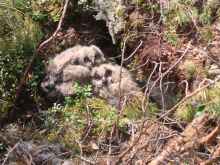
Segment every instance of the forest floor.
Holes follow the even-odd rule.
[[[15,165],[48,164],[61,164],[65,165],[78,164],[98,164],[102,165],[109,164],[131,164],[140,165],[147,164],[151,165],[170,164],[198,164],[203,165],[220,164],[220,127],[219,123],[220,93],[220,23],[218,19],[213,21],[203,34],[208,36],[204,39],[202,35],[198,35],[198,27],[192,22],[178,32],[178,38],[171,35],[163,24],[159,23],[159,16],[155,15],[155,18],[148,19],[151,15],[135,9],[128,14],[128,20],[138,26],[131,25],[130,29],[121,34],[115,35],[120,39],[120,43],[114,45],[104,21],[96,21],[91,12],[73,14],[65,13],[61,27],[53,37],[56,26],[43,38],[49,38],[53,36],[52,40],[41,48],[41,58],[46,61],[55,54],[69,47],[79,44],[89,45],[93,44],[99,46],[109,60],[127,67],[135,76],[137,82],[145,83],[144,91],[147,99],[157,105],[157,109],[151,115],[142,117],[134,121],[128,121],[122,130],[115,121],[106,132],[92,132],[93,126],[90,126],[90,120],[86,118],[86,125],[81,131],[80,138],[71,135],[78,132],[65,123],[58,123],[53,119],[54,127],[63,128],[56,132],[52,132],[45,124],[45,120],[50,121],[50,116],[46,118],[42,114],[52,107],[43,96],[39,98],[39,102],[29,106],[25,101],[27,96],[20,95],[18,109],[21,113],[16,111],[9,115],[12,121],[6,118],[0,132],[0,161],[1,165],[11,164]],[[205,41],[210,36],[211,40]],[[51,116],[54,111],[49,111]]]

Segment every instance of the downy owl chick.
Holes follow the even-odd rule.
[[[134,95],[142,93],[136,82],[133,80],[131,75],[128,70],[122,67],[122,68],[118,65],[114,65],[109,63],[107,64],[103,64],[97,67],[93,68],[92,73],[92,86],[93,84],[95,94],[98,96],[108,100],[110,104],[114,105],[118,103],[119,97],[125,97]]]
[[[98,65],[104,62],[105,60],[104,54],[102,52],[99,48],[94,45],[89,46],[85,46],[77,45],[62,52],[56,56],[55,57],[52,61],[51,63],[52,65],[55,64],[57,68],[58,71],[67,65],[71,64],[72,65],[81,65],[87,67],[91,69],[91,67]]]
[[[74,94],[73,88],[73,83],[80,82],[82,85],[91,81],[91,68],[100,64],[104,62],[105,60],[104,56],[101,50],[97,47],[93,45],[91,46],[82,46],[78,45],[76,46],[68,49],[55,56],[50,62],[47,68],[46,75],[42,83],[41,82],[41,86],[44,92],[46,92],[48,97],[51,98],[63,96],[69,96]]]

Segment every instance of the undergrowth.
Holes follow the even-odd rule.
[[[218,82],[213,86],[209,88],[200,91],[200,92],[189,99],[180,106],[179,107],[176,111],[175,115],[178,119],[189,122],[195,117],[200,115],[206,112],[206,113],[210,113],[211,115],[218,116],[220,115],[220,83]]]
[[[8,107],[12,104],[15,96],[15,92],[20,79],[23,74],[24,70],[32,56],[34,51],[42,36],[41,30],[37,23],[35,22],[27,15],[21,10],[17,9],[15,5],[11,2],[6,0],[0,4],[0,21],[1,25],[0,30],[0,111],[3,112],[7,111]],[[37,81],[37,77],[30,74],[29,78],[32,82],[31,78],[32,76],[36,80],[35,83],[39,82],[39,78]],[[32,91],[37,91],[36,84]],[[40,72],[35,72],[39,77]],[[37,68],[40,68],[40,65],[38,65]],[[33,81],[32,86],[33,88]],[[15,2],[18,3],[18,1]]]
[[[100,138],[106,138],[111,131],[112,127],[116,122],[118,118],[118,112],[116,108],[108,104],[104,99],[92,97],[91,88],[90,84],[83,87],[76,83],[74,86],[76,93],[74,97],[66,97],[64,105],[54,104],[54,106],[47,111],[42,114],[42,117],[44,122],[43,127],[47,128],[48,132],[47,133],[48,140],[53,142],[58,141],[62,143],[68,147],[75,147],[82,143],[86,140],[90,140]],[[143,113],[140,109],[140,102],[132,102],[125,106],[117,127],[122,132],[126,133],[128,128],[129,124],[143,117]],[[151,105],[151,113],[156,109],[156,105]]]
[[[209,3],[203,2],[203,6],[197,6],[195,2],[191,1],[173,0],[169,2],[170,6],[166,9],[164,9],[164,18],[163,22],[166,28],[165,33],[165,37],[168,42],[175,46],[179,46],[180,42],[179,39],[183,36],[197,36],[198,40],[207,43],[213,38],[212,31],[210,30],[210,26],[214,19],[217,15],[218,11],[216,11],[216,6],[214,7],[212,2],[210,1]]]

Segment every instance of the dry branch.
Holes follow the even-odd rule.
[[[211,159],[208,160],[204,162],[200,163],[200,165],[211,165],[220,160],[220,144],[217,149],[216,149],[212,155]]]
[[[33,55],[28,65],[25,70],[23,75],[18,86],[16,90],[15,101],[15,103],[18,99],[21,93],[23,88],[26,83],[26,80],[31,69],[37,56],[39,55],[42,48],[51,41],[52,41],[57,34],[61,29],[61,27],[63,23],[67,9],[69,2],[69,0],[66,0],[64,5],[62,14],[57,27],[55,31],[52,36],[40,44],[36,51]]]
[[[165,163],[166,164],[168,159],[172,159],[174,156],[179,154],[184,151],[191,149],[194,147],[196,147],[196,144],[200,145],[199,144],[198,138],[199,140],[201,136],[205,125],[209,119],[209,115],[207,114],[205,114],[201,116],[197,118],[196,118],[189,124],[181,135],[169,140],[163,151],[154,159],[148,164],[151,165],[159,165],[163,163]]]
[[[187,95],[170,109],[166,111],[163,115],[161,115],[159,119],[161,119],[168,115],[169,114],[175,111],[178,107],[184,103],[189,99],[203,90],[218,82],[220,79],[220,78],[215,79],[217,80],[212,81],[205,85],[201,87],[200,87],[191,93]]]
[[[206,136],[201,139],[200,143],[203,144],[209,144],[214,141],[214,140],[216,137],[220,132],[220,125],[219,125],[217,126],[216,126],[214,130]]]
[[[6,155],[6,156],[2,164],[3,165],[5,165],[8,160],[10,154],[15,150],[19,143],[16,143],[8,152]]]

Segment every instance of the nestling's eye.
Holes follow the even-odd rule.
[[[85,57],[84,60],[85,63],[87,63],[91,62],[89,58],[87,57]]]
[[[112,76],[112,70],[106,69],[105,73],[105,77],[108,77]]]
[[[96,73],[95,73],[93,77],[95,77],[93,78],[98,80],[101,79],[101,76]]]
[[[97,60],[101,58],[100,54],[96,53],[95,56],[95,60]]]

